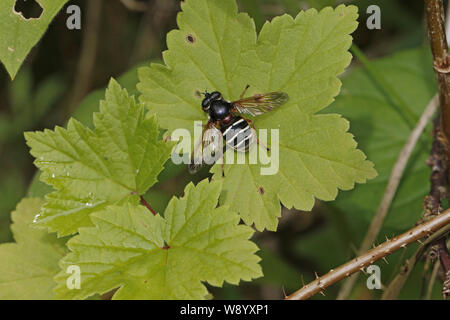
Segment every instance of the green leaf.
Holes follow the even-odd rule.
[[[80,229],[80,234],[69,241],[68,245],[72,252],[62,260],[61,265],[64,270],[67,265],[78,265],[81,270],[81,290],[68,290],[65,284],[67,274],[62,272],[57,276],[58,286],[56,290],[60,298],[86,298],[95,293],[104,293],[120,287],[112,299],[204,299],[208,293],[202,281],[215,286],[222,286],[224,281],[237,285],[240,280],[249,280],[262,275],[258,257],[254,254],[258,249],[256,245],[248,240],[254,232],[250,227],[239,224],[239,216],[225,207],[216,207],[221,189],[221,183],[204,180],[195,187],[192,183],[186,187],[184,197],[180,199],[173,198],[165,211],[164,218],[158,215],[154,216],[144,207],[127,204],[123,206],[111,206],[91,216],[96,227]]]
[[[384,192],[393,167],[412,130],[398,111],[393,101],[364,68],[358,68],[347,75],[343,80],[344,84],[342,93],[330,108],[334,112],[341,113],[352,121],[352,130],[358,138],[361,147],[374,162],[379,173],[378,177],[367,184],[358,186],[353,192],[340,195],[332,205],[351,215],[355,214],[370,222],[377,209]],[[401,52],[371,62],[373,66],[395,93],[402,98],[417,118],[421,115],[437,90],[429,48],[421,48]],[[421,210],[424,197],[429,191],[429,183],[430,169],[425,163],[431,149],[430,127],[422,136],[411,156],[392,204],[385,221],[384,226],[396,231],[408,228],[416,222],[422,214]]]
[[[42,15],[38,18],[25,19],[22,15],[14,10],[16,0],[2,0],[0,3],[0,60],[6,68],[11,78],[14,79],[21,65],[30,51],[42,37],[48,26],[58,12],[68,0],[40,0],[38,1],[43,10]]]
[[[31,148],[31,154],[36,158],[35,163],[42,171],[41,180],[57,189],[47,196],[47,200],[37,220],[40,225],[49,227],[50,231],[57,231],[60,236],[75,233],[80,226],[90,225],[89,215],[93,212],[101,210],[107,205],[126,201],[138,201],[138,196],[144,194],[154,183],[165,162],[170,156],[171,145],[158,140],[158,130],[155,117],[146,118],[143,106],[135,103],[134,98],[129,96],[113,79],[106,93],[106,100],[100,103],[100,112],[94,114],[95,131],[90,130],[74,119],[70,120],[66,129],[57,126],[54,131],[47,130],[43,132],[27,133],[25,135],[28,144]]]
[[[157,114],[161,126],[171,132],[179,127],[194,131],[194,120],[208,120],[201,108],[201,98],[198,92],[219,90],[228,101],[237,100],[246,84],[250,85],[249,94],[279,91],[287,92],[291,99],[284,105],[265,115],[254,118],[256,129],[279,129],[280,142],[279,171],[274,175],[260,175],[262,164],[250,165],[225,165],[225,176],[223,190],[220,201],[240,213],[246,224],[254,224],[258,230],[276,230],[280,209],[280,199],[284,206],[309,211],[313,206],[316,198],[329,201],[335,199],[339,189],[348,190],[354,187],[355,182],[362,183],[376,175],[373,165],[357,147],[353,137],[348,131],[349,123],[338,115],[317,115],[313,114],[328,106],[339,92],[341,83],[337,77],[352,60],[348,49],[353,41],[350,35],[357,27],[357,7],[340,5],[337,9],[325,8],[319,13],[314,9],[299,13],[295,19],[288,15],[277,17],[264,25],[258,37],[252,20],[244,13],[238,14],[234,0],[190,0],[183,3],[177,20],[179,29],[170,32],[167,37],[168,50],[163,54],[165,65],[153,64],[149,67],[140,69],[140,82],[137,87],[142,92],[141,101],[146,103],[151,112]],[[220,164],[212,168],[215,180],[222,179]]]
[[[54,299],[54,294],[52,290],[56,285],[53,279],[59,270],[58,261],[66,254],[67,250],[65,243],[62,239],[57,239],[55,235],[50,235],[46,231],[33,229],[30,225],[44,201],[39,198],[26,198],[19,203],[16,209],[12,214],[13,223],[11,227],[16,243],[8,243],[0,245],[0,299],[22,300],[27,299]]]

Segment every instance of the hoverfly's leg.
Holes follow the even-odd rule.
[[[255,132],[255,135],[256,133],[256,129],[252,120],[250,119],[249,119],[242,117],[245,121],[247,121]],[[266,146],[261,142],[260,141],[257,135],[256,136],[256,138],[257,144],[263,147],[268,151],[271,151],[269,150],[271,149]]]
[[[225,144],[222,149],[222,153],[221,158],[222,156],[222,162],[221,166],[222,170],[222,177],[225,177],[224,168],[225,163],[224,156],[224,155],[226,147]],[[217,122],[217,126],[219,126],[219,122]],[[224,139],[223,135],[222,138],[223,139]]]
[[[247,84],[245,88],[241,94],[239,98],[239,100],[243,99],[244,96],[246,92],[250,86],[250,85]]]
[[[256,135],[257,144],[263,147],[269,152],[270,150],[270,148],[269,148],[261,142],[260,141],[258,137]]]
[[[225,163],[224,160],[224,154],[222,151],[222,162],[221,166],[222,170],[222,175],[223,179],[225,177],[224,168]]]

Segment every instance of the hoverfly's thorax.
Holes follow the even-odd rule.
[[[223,100],[214,100],[216,101],[212,101],[210,106],[209,113],[210,117],[212,121],[220,121],[227,117],[230,113],[231,108],[231,104]]]

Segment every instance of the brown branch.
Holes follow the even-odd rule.
[[[432,98],[412,132],[399,155],[397,160],[392,170],[385,192],[374,217],[372,220],[364,239],[358,251],[358,254],[362,254],[369,249],[376,239],[391,205],[395,195],[409,159],[423,131],[435,112],[439,103],[438,97],[437,95]],[[357,280],[357,273],[344,282],[338,294],[337,299],[339,300],[347,298]]]
[[[432,172],[430,178],[430,194],[424,198],[424,204],[425,212],[423,216],[426,219],[431,216],[435,216],[442,210],[441,205],[442,200],[446,197],[447,191],[446,192],[447,182],[447,168],[446,159],[441,141],[442,141],[442,133],[441,135],[439,116],[434,120],[433,133],[433,141],[430,155],[427,160],[427,165],[431,167]]]
[[[450,270],[450,255],[447,248],[446,244],[446,240],[443,238],[437,242],[438,246],[438,251],[439,257],[441,261],[441,264],[444,270],[444,273],[447,274]]]
[[[392,253],[424,237],[432,234],[442,228],[450,224],[450,209],[394,238],[385,242],[360,256],[329,272],[323,276],[318,278],[286,298],[292,300],[300,300],[307,299],[312,296],[323,291],[324,289],[350,275],[357,272]]]
[[[441,206],[442,200],[447,197],[447,177],[448,165],[446,161],[445,148],[440,128],[441,124],[438,117],[434,122],[432,151],[426,163],[432,168],[432,173],[430,177],[430,194],[425,198],[424,202],[426,211],[425,210],[424,219],[428,217],[438,215],[442,209]],[[446,239],[444,238],[438,239],[433,246],[429,249],[428,258],[434,262],[439,257],[444,275],[445,278],[450,271],[450,256],[446,244]],[[444,298],[448,295],[448,291],[445,287],[445,283],[448,279],[444,278],[444,288],[442,293]],[[430,286],[434,283],[437,268],[436,266],[433,270],[434,277],[430,282]],[[428,291],[430,292],[430,287]]]
[[[450,255],[446,245],[446,240],[447,239],[443,238],[437,241],[437,249],[439,257],[443,271],[444,276],[442,293],[443,299],[445,299],[450,296]]]
[[[442,200],[447,196],[446,187],[447,183],[446,179],[447,173],[447,169],[445,161],[445,156],[441,145],[440,120],[439,116],[433,121],[433,141],[430,154],[427,160],[427,164],[432,170],[430,177],[430,191],[429,195],[425,197],[424,202],[425,211],[420,223],[437,215],[442,211],[441,204]],[[388,286],[383,295],[382,299],[395,299],[399,294],[411,271],[414,267],[416,263],[422,256],[426,248],[422,246],[414,255],[405,262],[399,273]],[[425,286],[429,280],[428,269],[427,267],[436,260],[439,254],[433,241],[439,240],[446,233],[432,237],[427,240],[434,240],[426,244],[431,244],[428,249],[426,255],[426,266],[424,272],[424,285],[421,297],[425,295]]]
[[[444,9],[442,0],[425,0],[427,20],[431,49],[434,60],[434,68],[436,73],[441,107],[441,116],[440,125],[442,134],[439,141],[443,150],[442,155],[446,154],[443,162],[445,168],[450,168],[449,159],[450,161],[450,99],[450,59],[448,53],[448,44],[445,31]],[[450,281],[449,261],[450,261],[448,250],[446,244],[445,239],[442,239],[436,243],[437,249],[444,272],[445,279],[444,280],[443,297],[445,298],[450,292],[448,285]],[[446,178],[446,187],[450,181],[450,170],[447,170]],[[438,190],[435,195],[438,196]]]
[[[443,288],[443,298],[446,299],[449,295],[450,297],[450,272],[448,272],[445,274],[445,278]]]
[[[445,236],[446,234],[450,232],[450,224],[431,235],[426,241],[421,244],[412,257],[406,260],[404,264],[400,269],[400,272],[396,276],[390,283],[384,291],[382,298],[384,300],[391,300],[396,299],[402,288],[404,284],[408,278],[415,265],[423,255],[428,247],[435,241],[440,238]]]
[[[444,18],[444,13],[442,0],[425,0],[426,5],[429,34],[434,60],[434,65],[437,75],[439,90],[439,99],[441,107],[442,121],[442,126],[444,132],[443,139],[447,155],[446,159],[450,159],[450,149],[447,142],[450,141],[450,82],[448,79],[448,72],[450,72],[447,42],[445,31]],[[361,246],[359,253],[366,251],[376,238],[390,206],[404,169],[401,165],[401,160],[406,166],[407,158],[405,162],[402,154],[406,151],[404,147],[397,162],[392,171],[385,194],[374,218],[371,223],[369,230]],[[337,299],[345,299],[350,293],[357,279],[356,274],[345,281],[338,295]],[[441,189],[432,192],[442,193]],[[440,211],[436,208],[434,215]],[[429,198],[433,201],[433,197]]]
[[[447,157],[447,162],[450,158],[450,150],[449,146],[450,136],[450,79],[449,75],[450,69],[450,59],[448,53],[448,49],[447,40],[445,32],[444,9],[442,0],[425,0],[428,29],[429,36],[432,54],[434,59],[434,67],[436,74],[438,85],[440,105],[441,107],[441,126],[443,134],[445,150]],[[450,180],[447,174],[447,180]]]

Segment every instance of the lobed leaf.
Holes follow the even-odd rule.
[[[314,206],[315,198],[328,201],[336,198],[339,189],[348,190],[354,187],[355,182],[362,183],[376,176],[373,165],[357,147],[353,137],[348,131],[349,123],[338,115],[314,115],[328,106],[339,92],[341,83],[338,77],[352,60],[348,50],[352,41],[350,34],[357,28],[357,7],[340,5],[334,10],[328,7],[319,12],[313,9],[300,13],[294,18],[286,14],[266,23],[257,37],[253,20],[243,13],[238,13],[235,0],[190,0],[184,2],[177,20],[179,29],[170,32],[167,37],[168,50],[163,53],[165,65],[153,64],[149,67],[140,69],[138,89],[142,92],[141,101],[146,103],[151,113],[157,114],[161,124],[169,133],[178,128],[184,128],[193,133],[195,120],[207,121],[207,116],[202,110],[199,92],[219,90],[228,101],[236,101],[246,84],[250,85],[249,94],[279,91],[288,93],[290,100],[284,105],[267,114],[253,119],[256,129],[279,129],[279,171],[273,175],[261,175],[262,164],[242,164],[226,164],[223,189],[220,201],[239,213],[246,224],[254,224],[257,230],[276,230],[277,219],[280,215],[280,200],[285,207],[309,210]],[[211,170],[216,181],[222,179],[221,165],[215,165]]]
[[[78,265],[81,270],[81,290],[68,290],[65,284],[67,273],[61,272],[56,279],[60,284],[56,290],[60,298],[85,298],[97,293],[104,293],[119,287],[112,299],[204,299],[208,293],[202,282],[221,287],[224,281],[237,285],[240,280],[251,280],[262,275],[258,257],[254,254],[258,249],[256,245],[248,240],[254,232],[249,226],[239,225],[239,216],[225,207],[216,207],[221,189],[221,183],[204,180],[195,187],[191,183],[186,187],[184,197],[180,199],[173,198],[168,205],[163,218],[159,215],[153,216],[145,207],[128,203],[122,206],[110,206],[91,215],[95,227],[80,229],[80,233],[69,241],[68,245],[72,252],[61,261],[63,271],[67,265]]]
[[[0,299],[23,300],[34,299],[45,300],[54,298],[53,288],[57,285],[53,278],[59,271],[58,262],[67,252],[64,240],[57,239],[55,235],[49,235],[46,231],[34,229],[30,226],[32,224],[33,218],[39,210],[44,201],[39,198],[25,198],[18,204],[16,209],[12,214],[13,223],[11,227],[16,243],[6,243],[0,245]]]
[[[57,231],[60,236],[75,233],[80,226],[90,225],[89,214],[103,209],[106,205],[126,201],[137,201],[138,196],[143,194],[156,182],[156,178],[170,154],[171,145],[158,140],[158,130],[155,117],[146,118],[143,106],[135,103],[134,98],[129,96],[113,79],[106,92],[106,100],[100,103],[100,112],[94,114],[95,131],[90,130],[74,119],[70,120],[66,129],[60,127],[42,132],[26,133],[25,137],[34,157],[36,166],[42,170],[41,180],[57,189],[47,196],[47,201],[37,219],[38,224],[49,227],[53,231]]]

